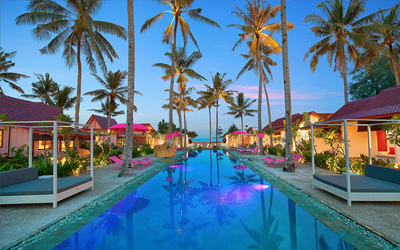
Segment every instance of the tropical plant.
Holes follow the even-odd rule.
[[[19,92],[24,94],[24,93],[23,89],[16,84],[16,80],[17,81],[22,78],[29,78],[29,76],[22,74],[18,73],[8,72],[10,68],[15,66],[15,63],[10,60],[14,58],[17,52],[15,51],[8,53],[4,52],[1,46],[0,49],[0,82],[4,81],[2,82],[8,83],[11,88]],[[4,94],[3,90],[0,84],[0,94]]]
[[[399,124],[400,119],[400,115],[399,114],[392,116],[392,120],[394,120],[394,122],[389,124],[383,125],[382,126],[383,130],[387,132],[388,136],[388,138],[387,138],[389,142],[396,145],[400,147],[400,122]]]
[[[208,96],[207,91],[203,96],[199,97],[196,101],[198,104],[198,110],[204,109],[207,107],[208,107],[209,113],[209,127],[210,131],[209,136],[209,143],[211,144],[212,137],[211,114],[211,107],[215,106],[216,105],[216,101],[212,99],[208,98]],[[198,92],[197,92],[198,94],[200,93]]]
[[[172,39],[172,48],[171,59],[172,63],[171,68],[173,69],[175,68],[176,46],[176,37],[177,33],[178,25],[180,25],[182,36],[186,46],[188,36],[199,50],[199,47],[193,35],[190,30],[189,26],[186,22],[181,15],[185,13],[192,19],[212,26],[220,28],[220,26],[215,22],[201,15],[200,14],[202,10],[201,8],[194,9],[190,9],[192,4],[193,4],[194,0],[158,0],[159,4],[167,5],[171,7],[172,11],[164,11],[151,18],[146,20],[142,26],[140,32],[142,33],[148,29],[163,18],[165,13],[169,13],[173,14],[173,18],[171,22],[163,33],[162,43],[169,44],[171,43],[171,37]],[[173,101],[174,79],[175,75],[171,75],[170,89],[169,102],[169,131],[170,135],[173,131],[172,129],[173,119]]]
[[[233,47],[232,51],[243,42],[249,39],[253,39],[250,47],[250,51],[256,52],[257,61],[258,61],[259,72],[263,72],[263,65],[261,60],[260,45],[261,43],[271,49],[273,53],[277,54],[281,52],[282,50],[277,41],[271,36],[281,31],[281,22],[269,23],[277,14],[280,10],[280,6],[271,7],[270,3],[267,7],[261,0],[254,0],[250,1],[247,1],[246,12],[235,6],[236,11],[232,11],[239,18],[243,20],[244,25],[238,24],[232,24],[227,27],[236,27],[242,32],[239,34],[240,38]],[[259,82],[258,105],[258,131],[262,131],[262,118],[261,114],[262,100],[262,85],[264,81],[264,74],[259,74],[260,78]],[[262,138],[259,139],[260,154],[263,154],[263,143]],[[289,28],[293,28],[293,25],[289,25]],[[265,35],[264,31],[270,32]]]
[[[93,111],[97,113],[105,115],[107,118],[109,115],[109,98],[106,98],[105,102],[103,103],[101,100],[101,109],[90,109],[87,111]],[[115,117],[116,116],[125,114],[125,111],[123,110],[115,110],[118,108],[119,104],[117,103],[116,102],[114,108],[111,113],[111,117]],[[134,109],[135,112],[137,112],[137,109]]]
[[[233,100],[232,95],[238,91],[228,90],[229,85],[232,83],[232,80],[230,79],[225,80],[226,73],[222,74],[218,72],[214,75],[211,73],[213,84],[214,85],[210,86],[206,84],[204,84],[208,90],[196,92],[198,93],[211,102],[215,102],[216,110],[216,143],[218,143],[218,115],[219,99],[223,99],[226,103],[232,103]]]
[[[32,94],[26,94],[22,95],[23,97],[30,98],[35,98],[39,99],[45,104],[49,105],[53,105],[52,97],[59,89],[59,85],[51,78],[49,73],[45,73],[45,77],[44,75],[35,73],[35,74],[38,79],[38,81],[32,83]]]
[[[398,51],[400,47],[400,4],[398,3],[393,7],[387,10],[381,10],[375,14],[377,14],[377,18],[371,22],[377,24],[381,24],[381,29],[375,29],[368,32],[374,42],[379,46],[383,48],[387,47],[390,53],[383,53],[387,51],[378,50],[373,48],[368,50],[365,55],[367,65],[368,67],[371,60],[380,60],[379,55],[383,54],[390,58],[392,62],[393,73],[394,73],[396,83],[397,87],[400,83],[399,76],[399,65],[396,50]]]
[[[186,84],[189,80],[188,81],[188,77],[202,81],[207,79],[202,76],[192,69],[195,63],[200,59],[201,59],[202,55],[199,51],[195,51],[188,56],[185,45],[184,47],[178,47],[175,57],[175,66],[174,70],[170,70],[172,69],[170,65],[163,63],[156,63],[152,66],[163,68],[165,71],[165,75],[161,78],[165,81],[169,80],[172,77],[178,76],[177,80],[179,96],[179,106],[183,106],[184,99],[183,94],[191,94],[189,93],[195,89],[193,88],[188,88],[186,91]],[[182,124],[180,124],[180,142],[182,146]],[[172,61],[172,54],[168,52],[164,54]],[[178,115],[181,116],[181,109],[179,109]],[[184,112],[185,117],[185,109],[182,109]],[[186,124],[186,120],[184,117],[185,124]],[[185,126],[185,132],[186,130],[186,125]],[[193,101],[192,104],[193,107]],[[182,118],[179,119],[182,120]]]
[[[58,132],[63,141],[65,146],[66,158],[69,159],[70,159],[69,151],[69,147],[70,137],[73,133],[72,129],[69,127],[63,127],[59,129],[58,128]],[[67,122],[67,126],[69,122],[70,123],[74,122],[71,116],[64,114],[62,114],[62,113],[54,118],[58,121],[60,121],[62,125],[66,125],[62,123],[63,122]]]
[[[132,156],[134,152],[133,149],[133,111],[134,107],[135,75],[135,47],[134,24],[134,9],[133,0],[128,0],[127,3],[128,25],[128,93],[127,104],[126,129],[125,144],[123,162],[121,169],[118,175],[120,177],[133,176],[133,171]]]
[[[112,46],[102,34],[110,34],[126,40],[126,32],[123,27],[109,22],[94,20],[93,16],[98,13],[102,5],[103,0],[92,0],[70,1],[66,0],[67,9],[54,1],[48,0],[31,0],[27,7],[28,12],[18,16],[16,19],[16,24],[21,25],[25,24],[36,25],[32,32],[33,37],[40,41],[52,39],[49,43],[39,51],[43,54],[56,54],[63,47],[62,56],[66,65],[70,68],[76,63],[78,67],[77,87],[75,111],[75,122],[79,124],[79,116],[81,97],[81,90],[82,68],[81,56],[85,56],[85,62],[88,66],[91,72],[96,73],[96,61],[103,72],[107,72],[104,55],[112,62],[118,55]],[[74,146],[77,147],[77,140]]]
[[[65,109],[66,110],[70,109],[70,108],[74,107],[75,103],[76,103],[77,97],[72,97],[74,89],[76,88],[74,88],[70,86],[64,86],[58,90],[53,96],[53,100],[52,101],[54,106],[58,107],[61,113],[63,113]]]
[[[194,138],[198,137],[198,136],[197,132],[193,131],[187,131],[187,136],[190,138]]]
[[[163,118],[158,124],[157,128],[159,129],[157,131],[161,133],[162,134],[167,134],[169,129],[169,125]],[[177,130],[177,126],[174,124],[172,124],[173,129],[174,131]]]
[[[305,17],[303,22],[309,22],[316,25],[310,29],[317,37],[322,39],[311,47],[305,55],[303,61],[312,55],[310,62],[311,71],[314,73],[321,57],[326,55],[330,67],[334,61],[334,71],[339,71],[344,83],[344,93],[345,103],[348,103],[348,92],[347,75],[348,63],[352,63],[357,68],[362,66],[361,56],[358,48],[366,49],[370,48],[381,51],[365,34],[372,30],[376,31],[378,26],[373,24],[367,25],[373,19],[376,14],[372,14],[363,18],[358,19],[361,14],[365,11],[366,0],[351,0],[347,9],[346,9],[342,0],[330,0],[319,3],[317,6],[325,14],[325,18],[313,13]]]
[[[25,144],[20,147],[13,147],[11,148],[9,153],[6,153],[0,156],[0,172],[5,171],[7,171],[17,169],[25,168],[29,165],[29,161],[27,157],[23,154],[26,148],[28,152],[28,148]]]
[[[223,114],[233,115],[235,119],[240,117],[241,121],[241,131],[243,131],[243,116],[254,116],[253,112],[254,114],[258,111],[254,109],[250,109],[250,107],[255,101],[256,103],[256,99],[251,100],[250,98],[245,98],[243,92],[239,92],[237,96],[236,97],[236,102],[229,103],[229,111]]]

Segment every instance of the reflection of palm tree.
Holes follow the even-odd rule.
[[[223,176],[228,179],[233,180],[230,184],[234,186],[230,192],[235,193],[238,189],[239,191],[239,196],[241,200],[245,200],[247,197],[248,193],[259,192],[253,188],[250,184],[251,183],[258,182],[260,178],[257,178],[255,174],[251,174],[249,175],[244,173],[246,172],[243,171],[236,171],[235,176]]]
[[[288,198],[288,203],[289,219],[290,235],[290,239],[291,249],[297,249],[297,241],[296,222],[296,205],[292,200]]]

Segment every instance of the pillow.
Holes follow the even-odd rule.
[[[389,154],[394,155],[395,155],[395,152],[394,147],[389,147]]]

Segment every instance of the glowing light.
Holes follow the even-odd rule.
[[[181,166],[179,165],[173,165],[168,168],[179,168]]]
[[[264,190],[270,187],[268,186],[270,185],[253,184],[255,185],[252,185],[255,190],[260,190],[258,191]]]

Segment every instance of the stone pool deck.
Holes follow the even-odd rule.
[[[150,166],[141,170],[133,169],[136,176],[129,178],[116,178],[118,172],[113,169],[111,165],[94,169],[95,190],[87,190],[63,201],[58,204],[58,208],[53,209],[51,204],[23,205],[8,205],[0,207],[0,248],[7,249],[15,245],[15,243],[25,240],[31,235],[36,233],[68,215],[102,197],[106,196],[111,192],[125,186],[137,177],[148,175],[150,176],[155,174],[168,164],[158,160]],[[282,164],[272,169],[264,164],[260,159],[266,156],[254,155],[242,155],[236,152],[227,151],[247,164],[257,172],[271,175],[274,178],[291,185],[312,197],[314,197],[331,208],[339,212],[349,218],[357,222],[364,227],[386,239],[396,246],[400,249],[400,202],[353,202],[351,207],[348,207],[346,201],[321,190],[312,188],[311,183],[311,166],[307,164],[301,164],[295,173],[287,173],[282,171]],[[328,173],[329,171],[317,168],[316,173]],[[176,157],[180,157],[185,153],[179,152]],[[84,172],[82,176],[90,175],[90,172]]]

